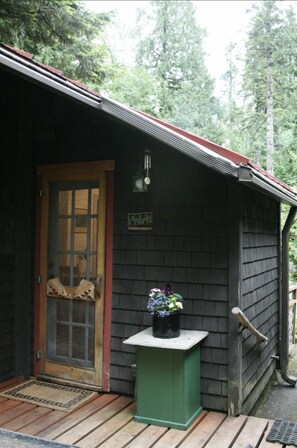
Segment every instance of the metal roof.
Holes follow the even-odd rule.
[[[293,189],[255,164],[248,158],[207,140],[176,127],[161,120],[107,98],[89,89],[83,84],[64,76],[60,70],[34,61],[32,54],[3,45],[0,48],[0,63],[5,67],[32,81],[68,96],[75,100],[113,116],[120,120],[165,143],[184,154],[198,161],[204,165],[225,175],[230,176],[239,182],[269,195],[282,202],[292,205],[297,207],[296,194]]]

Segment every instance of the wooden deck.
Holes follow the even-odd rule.
[[[269,420],[246,416],[230,417],[222,413],[203,411],[186,431],[161,427],[134,422],[135,406],[134,398],[110,394],[101,394],[74,411],[67,413],[0,397],[0,427],[9,430],[84,448],[120,448],[124,447],[137,448],[172,448],[176,447],[189,448],[282,448],[288,445],[266,442],[266,437],[273,422]],[[13,387],[11,383],[5,387],[0,387],[2,391],[6,388]]]

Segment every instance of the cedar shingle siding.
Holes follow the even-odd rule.
[[[242,240],[243,250],[242,279],[242,310],[254,326],[261,332],[269,338],[266,346],[263,342],[257,350],[253,350],[257,339],[247,331],[243,332],[242,389],[244,408],[249,411],[254,387],[268,371],[273,361],[271,355],[277,354],[279,310],[278,302],[279,292],[279,235],[278,204],[274,201],[256,194],[248,193],[243,208],[243,236]]]
[[[170,166],[166,157],[166,151],[157,150],[153,152],[152,185],[150,192],[142,195],[129,193],[129,200],[123,197],[122,180],[118,178],[118,187],[115,198],[115,217],[113,295],[111,373],[111,385],[113,390],[133,394],[133,380],[130,366],[136,362],[133,348],[122,344],[123,337],[129,337],[147,326],[151,326],[151,317],[146,309],[146,302],[149,289],[153,287],[163,287],[167,281],[172,281],[176,291],[181,293],[185,299],[181,325],[185,329],[208,330],[210,334],[203,344],[201,355],[202,365],[202,397],[204,406],[219,409],[226,409],[227,397],[227,327],[228,227],[226,216],[228,182],[223,178],[176,154],[170,155]],[[153,211],[153,231],[142,233],[127,230],[127,212]]]
[[[13,280],[14,272],[14,256],[6,254],[4,255],[0,254],[0,259],[0,382],[1,382],[14,377],[14,361],[15,357],[14,332],[14,284]]]

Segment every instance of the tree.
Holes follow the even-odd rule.
[[[139,41],[136,57],[137,67],[147,74],[155,83],[155,92],[157,96],[152,113],[176,125],[197,133],[208,138],[212,138],[218,135],[219,124],[218,119],[218,102],[213,96],[214,81],[210,76],[204,63],[203,38],[205,33],[195,20],[195,9],[192,1],[152,1],[147,5],[151,9],[139,12],[137,37]]]
[[[228,68],[222,78],[224,82],[225,88],[223,93],[224,95],[222,100],[223,114],[222,120],[224,128],[224,144],[229,148],[240,153],[245,153],[245,143],[243,129],[244,125],[244,121],[241,97],[240,92],[241,83],[240,82],[239,75],[238,60],[241,58],[237,52],[237,44],[233,42],[230,42],[226,49],[225,55]]]
[[[112,77],[104,82],[104,91],[115,100],[119,102],[144,112],[156,116],[158,113],[159,108],[157,87],[152,77],[146,72],[139,68],[115,65],[114,66]]]
[[[107,75],[109,67],[107,63],[109,55],[108,50],[103,41],[103,32],[111,17],[107,14],[96,14],[88,11],[82,7],[79,1],[73,0],[2,0],[0,8],[0,38],[2,43],[18,48],[33,54],[36,61],[51,65],[64,71],[65,75],[89,84],[100,85]]]
[[[253,10],[254,14],[251,20],[251,26],[246,47],[246,61],[244,77],[244,88],[247,99],[247,114],[248,132],[252,129],[257,130],[253,137],[256,142],[261,153],[260,160],[265,155],[264,165],[271,174],[277,173],[277,161],[282,150],[282,143],[285,131],[288,137],[288,131],[296,127],[296,114],[291,100],[294,93],[292,89],[292,79],[296,85],[296,20],[292,10],[281,8],[282,2],[275,0],[267,0],[256,3]],[[293,120],[288,116],[286,106],[291,110]],[[286,121],[282,118],[286,109]]]

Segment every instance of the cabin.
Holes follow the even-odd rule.
[[[153,117],[111,100],[66,77],[58,70],[35,62],[33,55],[1,45],[0,56],[2,122],[0,246],[0,383],[16,377],[34,377],[81,386],[95,390],[133,396],[135,384],[135,347],[123,344],[124,340],[151,326],[152,318],[147,309],[147,297],[151,287],[163,288],[168,281],[185,298],[181,319],[181,329],[209,332],[201,346],[201,398],[203,408],[235,415],[249,413],[277,367],[285,378],[288,359],[288,236],[296,211],[296,193],[281,181],[270,175],[247,158]],[[247,320],[265,339],[260,340],[236,319],[233,309],[238,307]],[[283,230],[281,230],[281,204],[288,204],[290,211]]]

